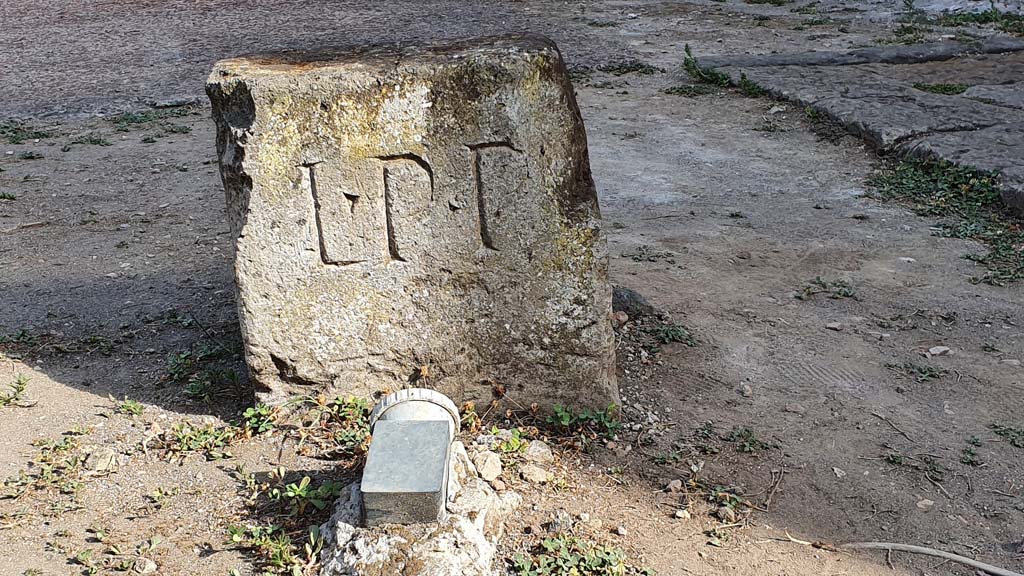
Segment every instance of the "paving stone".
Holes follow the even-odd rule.
[[[1003,202],[1024,215],[1024,152],[1024,121],[999,125],[972,131],[929,134],[902,143],[899,148],[900,153],[915,157],[935,157],[989,171],[999,171],[1001,175]]]
[[[428,386],[461,401],[489,402],[495,382],[517,392],[515,397],[548,409],[556,404],[597,408],[618,402],[606,246],[588,158],[585,131],[564,64],[554,43],[537,36],[510,36],[446,44],[245,57],[218,62],[207,84],[218,129],[218,148],[235,246],[235,266],[246,358],[261,401],[277,404],[314,389],[364,395],[428,375]]]
[[[964,93],[964,96],[991,104],[1019,109],[1024,109],[1024,83],[1018,83],[995,85],[977,85],[969,87]]]

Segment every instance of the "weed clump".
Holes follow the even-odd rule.
[[[1020,218],[1010,214],[1002,202],[997,174],[978,170],[944,161],[924,161],[906,160],[892,165],[873,176],[868,183],[874,187],[874,196],[884,201],[894,200],[908,203],[918,215],[944,218],[937,229],[937,234],[946,237],[972,239],[987,245],[989,252],[981,255],[971,254],[964,257],[987,268],[983,275],[971,278],[971,282],[1001,286],[1024,279],[1024,231]]]
[[[626,553],[619,548],[598,544],[579,538],[562,534],[550,538],[546,538],[528,554],[524,553],[517,554],[512,562],[512,570],[518,576],[649,576],[654,574],[649,568],[635,566],[629,563]]]
[[[731,85],[731,81],[729,76],[712,68],[704,68],[700,66],[697,60],[693,55],[689,45],[687,43],[684,48],[685,54],[683,63],[684,69],[693,79],[703,83],[710,84],[721,87],[727,87]]]
[[[915,89],[931,93],[945,95],[958,95],[964,93],[969,87],[968,85],[960,83],[937,83],[933,84],[929,83],[916,83],[912,85]]]

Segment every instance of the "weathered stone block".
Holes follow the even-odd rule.
[[[516,403],[602,407],[617,401],[606,250],[589,164],[585,132],[565,68],[554,43],[540,37],[510,36],[446,45],[245,57],[218,62],[207,86],[218,131],[217,143],[235,247],[235,268],[246,357],[261,400],[280,403],[291,393],[319,390],[363,394],[419,378],[417,385],[435,388],[457,400],[489,401],[498,383]]]

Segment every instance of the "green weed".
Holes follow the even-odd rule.
[[[748,79],[745,73],[741,73],[740,79],[738,83],[738,86],[742,94],[748,97],[760,97],[766,95],[767,91],[759,85]]]
[[[359,455],[365,452],[370,433],[369,422],[369,414],[372,407],[368,400],[354,396],[344,397],[339,396],[329,402],[319,398],[313,401],[312,420],[303,424],[298,431],[300,438],[299,451],[302,455],[324,457],[347,457]]]
[[[775,6],[782,6],[791,2],[793,0],[744,0],[745,3],[750,4],[757,5],[761,5],[765,4]]]
[[[13,201],[17,199],[17,196],[13,193],[12,193],[4,191],[0,193],[0,200],[2,200]]]
[[[216,460],[233,457],[227,449],[239,436],[239,429],[233,426],[195,425],[185,422],[173,427],[170,434],[170,440],[166,443],[166,447],[171,455],[186,455],[192,453],[202,454],[209,460]]]
[[[666,324],[653,327],[648,331],[660,344],[682,343],[689,347],[696,347],[699,343],[689,330],[684,326],[676,324]]]
[[[697,60],[693,55],[688,43],[684,47],[685,54],[683,63],[684,69],[693,79],[704,83],[722,87],[728,87],[732,84],[728,75],[711,68],[704,68],[700,66]]]
[[[958,95],[964,93],[969,87],[968,85],[960,83],[916,83],[912,85],[915,89],[931,93],[945,95]]]
[[[617,415],[617,407],[613,404],[600,411],[585,409],[578,413],[569,408],[558,405],[554,405],[554,415],[547,418],[547,423],[554,425],[567,432],[608,437],[614,436],[621,427],[621,423]]]
[[[944,14],[939,20],[939,24],[952,27],[968,25],[993,25],[998,29],[1009,34],[1024,35],[1024,15],[1003,12],[993,7],[986,11],[975,13]]]
[[[703,95],[712,94],[717,92],[716,88],[713,86],[702,84],[696,85],[680,85],[674,86],[661,90],[664,94],[688,97],[694,97]]]
[[[759,439],[755,431],[746,427],[734,427],[723,439],[736,444],[737,451],[744,453],[756,453],[757,451],[771,448],[771,445]]]
[[[117,405],[116,411],[121,414],[132,416],[140,416],[144,411],[144,405],[137,401],[125,398]]]
[[[20,144],[26,140],[43,139],[53,137],[52,133],[27,126],[20,122],[8,120],[0,123],[0,137],[6,138],[10,144]]]
[[[848,281],[842,280],[838,280],[828,281],[819,276],[802,285],[801,292],[795,296],[801,300],[807,300],[818,294],[825,294],[832,299],[851,298],[856,299],[856,290]]]
[[[91,134],[80,136],[72,140],[70,144],[98,145],[99,146],[111,146],[112,144],[110,141],[98,135],[89,133]]]
[[[327,480],[315,486],[309,476],[305,476],[297,483],[290,483],[281,488],[272,488],[269,493],[269,498],[274,501],[282,502],[288,509],[291,516],[302,515],[311,504],[317,510],[323,510],[341,494],[344,486],[340,483]]]
[[[72,430],[64,433],[59,440],[47,439],[37,440],[31,444],[40,450],[32,459],[28,470],[21,470],[17,476],[11,477],[4,481],[5,494],[0,495],[0,499],[5,498],[17,498],[29,492],[48,492],[57,491],[62,494],[69,495],[75,494],[82,485],[80,478],[85,458],[79,453],[80,445],[78,437],[88,430]]]
[[[932,380],[937,380],[949,372],[945,369],[911,362],[905,362],[901,363],[887,363],[885,366],[906,377],[911,377],[918,383],[923,383]]]
[[[517,454],[525,451],[529,445],[529,440],[524,434],[521,429],[517,427],[510,430],[511,436],[507,439],[495,442],[491,449],[505,455]],[[493,427],[491,431],[491,435],[497,435],[499,431],[498,427]]]
[[[654,575],[650,569],[631,565],[625,552],[615,547],[597,544],[580,538],[563,534],[550,538],[546,538],[528,554],[518,553],[511,562],[513,572],[518,576],[631,576]]]
[[[22,160],[29,160],[40,159],[45,158],[43,154],[33,151],[23,151],[18,154],[18,158]]]
[[[609,73],[618,76],[633,73],[644,75],[650,75],[663,72],[665,71],[662,69],[638,60],[632,59],[598,66],[598,71]]]
[[[1024,448],[1024,426],[1010,426],[997,424],[993,424],[988,427],[998,436],[1009,442],[1011,446],[1019,448]]]
[[[278,414],[277,410],[263,404],[258,404],[254,407],[247,408],[242,414],[243,422],[243,429],[250,435],[259,435],[270,431],[275,428],[275,424]]]
[[[256,553],[260,568],[264,570],[263,575],[281,575],[300,576],[306,573],[306,569],[317,564],[323,545],[323,539],[318,526],[313,526],[308,529],[306,539],[301,546],[297,545],[281,526],[272,524],[265,525],[228,526],[228,538],[230,543],[248,548]]]
[[[147,124],[172,118],[177,118],[187,116],[196,113],[198,107],[189,106],[161,109],[154,109],[138,112],[127,112],[108,119],[117,127],[118,131],[126,131],[133,125]]]
[[[974,283],[985,283],[1000,286],[1021,280],[1024,276],[1024,230],[1021,219],[1008,211],[1001,201],[998,175],[943,161],[929,162],[906,160],[890,166],[868,179],[875,197],[884,201],[894,200],[906,203],[919,215],[943,218],[937,233],[942,236],[977,240],[989,248],[986,254],[971,254],[964,257],[987,268],[983,275],[970,279]]]
[[[14,382],[9,385],[6,393],[0,394],[0,408],[11,406],[25,407],[33,405],[25,402],[24,397],[29,381],[29,378],[19,373],[15,378]]]

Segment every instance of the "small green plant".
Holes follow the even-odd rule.
[[[678,85],[663,89],[662,92],[669,95],[672,95],[688,97],[693,97],[715,93],[717,91],[714,86],[703,84],[699,84],[695,85]]]
[[[597,28],[604,28],[615,27],[619,26],[619,23],[615,21],[605,21],[589,20],[585,23],[589,26]]]
[[[771,445],[759,439],[755,431],[746,427],[734,427],[723,439],[729,442],[735,443],[737,451],[744,453],[756,453],[757,451],[771,448]]]
[[[17,199],[17,196],[13,193],[12,193],[4,191],[0,193],[0,200],[2,200],[13,201]]]
[[[0,344],[17,344],[29,346],[36,346],[38,338],[25,329],[19,329],[17,332],[0,336]]]
[[[548,423],[557,426],[566,431],[584,434],[591,434],[611,437],[615,435],[621,426],[617,413],[617,407],[613,404],[601,411],[586,409],[578,413],[569,408],[558,405],[554,405],[554,415],[547,418]]]
[[[738,86],[742,94],[748,97],[760,97],[766,95],[767,91],[759,85],[748,78],[745,73],[741,73],[740,79],[738,83]]]
[[[936,232],[942,236],[977,240],[988,246],[988,253],[979,255],[971,254],[964,257],[983,266],[988,270],[981,276],[970,279],[975,283],[985,283],[999,286],[1018,281],[1024,277],[1024,232],[1021,219],[1009,211],[1002,203],[998,175],[943,161],[925,162],[908,160],[893,164],[873,176],[868,183],[874,188],[873,195],[883,201],[895,200],[909,204],[918,215],[944,218]]]
[[[372,407],[369,401],[363,398],[351,396],[345,397],[339,396],[329,402],[319,398],[314,400],[314,419],[299,429],[300,441],[299,452],[305,455],[329,456],[353,456],[364,452],[370,435],[369,422],[369,414]]]
[[[793,0],[743,0],[748,4],[752,4],[756,5],[761,4],[765,4],[775,6],[782,6],[791,2]]]
[[[146,124],[171,118],[182,117],[196,113],[198,108],[193,106],[184,106],[172,108],[147,110],[138,112],[127,112],[110,118],[110,121],[114,123],[118,131],[127,131],[131,126],[135,125]]]
[[[69,495],[76,493],[83,484],[80,480],[84,458],[79,451],[80,447],[79,438],[81,430],[72,430],[64,433],[59,440],[41,439],[31,443],[40,450],[32,459],[32,466],[27,470],[21,470],[18,475],[6,479],[3,484],[5,491],[0,497],[18,498],[29,492],[48,492],[57,491],[62,494]]]
[[[224,426],[218,427],[211,424],[199,425],[184,422],[172,428],[167,448],[172,454],[185,455],[191,453],[200,453],[210,460],[216,460],[232,457],[227,448],[238,438],[239,430],[233,426]]]
[[[958,95],[964,93],[969,87],[968,85],[960,83],[914,83],[913,88],[926,92],[944,95]]]
[[[529,439],[524,436],[522,430],[518,427],[510,430],[511,433],[510,437],[504,440],[500,440],[493,445],[491,449],[503,454],[517,454],[525,451],[529,444]],[[491,435],[496,435],[500,432],[497,427],[493,427],[491,431]]]
[[[0,123],[0,136],[6,139],[11,144],[20,144],[26,140],[43,139],[53,137],[52,133],[27,126],[20,122],[8,120]]]
[[[664,72],[662,69],[638,60],[633,59],[629,60],[621,61],[598,66],[598,71],[609,73],[618,76],[633,73],[644,75],[649,75]]]
[[[654,574],[648,569],[630,564],[624,551],[615,547],[597,544],[580,538],[563,534],[544,539],[528,554],[519,552],[511,562],[511,568],[516,576],[643,576]]]
[[[111,146],[112,144],[110,141],[96,134],[92,133],[80,136],[72,140],[70,144],[96,145],[101,146]]]
[[[152,136],[144,136],[140,141],[145,144],[151,144],[156,142],[156,138]]]
[[[263,575],[278,575],[303,576],[307,567],[317,564],[323,545],[323,538],[317,526],[309,527],[305,541],[300,548],[280,526],[272,524],[265,525],[228,526],[228,542],[253,550],[258,558],[260,568],[264,570]]]
[[[684,69],[693,79],[704,83],[722,87],[727,87],[731,85],[730,77],[726,74],[710,68],[704,68],[700,66],[697,60],[693,55],[688,43],[684,47],[685,53],[683,63]]]
[[[968,446],[962,449],[960,462],[966,465],[973,466],[979,466],[984,463],[978,458],[976,448]]]
[[[7,392],[0,394],[0,408],[12,406],[26,407],[32,405],[25,402],[24,397],[29,382],[29,378],[19,373],[15,378],[14,382],[9,385]]]
[[[856,290],[848,281],[842,280],[838,280],[828,281],[819,276],[804,284],[800,292],[795,296],[801,300],[807,300],[817,294],[825,294],[832,299],[851,298],[856,299]]]
[[[311,504],[317,510],[323,510],[341,494],[345,486],[340,483],[327,480],[315,486],[309,476],[305,476],[297,483],[291,483],[279,488],[272,488],[269,493],[270,500],[283,502],[292,516],[302,515]]]
[[[117,405],[117,412],[121,414],[132,416],[140,416],[144,410],[144,405],[137,401],[125,398]]]
[[[1019,448],[1024,448],[1024,426],[1012,426],[997,424],[993,424],[988,427],[998,436],[1009,442],[1011,446]]]
[[[883,456],[883,460],[888,463],[896,466],[900,466],[904,465],[905,461],[905,457],[901,454],[897,452],[889,452]]]
[[[22,160],[29,160],[40,159],[45,158],[43,154],[33,151],[23,151],[18,154],[18,158]]]
[[[699,344],[690,331],[684,326],[676,324],[667,324],[656,326],[648,331],[660,344],[682,343],[689,347],[695,347]]]
[[[970,25],[993,25],[1001,31],[1017,35],[1024,35],[1024,15],[1000,11],[993,6],[989,10],[975,13],[967,12],[943,15],[939,20],[939,24],[952,27]]]
[[[251,435],[259,435],[274,429],[277,416],[277,410],[263,404],[258,404],[254,407],[247,408],[243,413],[243,428]]]
[[[172,134],[187,134],[191,132],[192,128],[188,126],[170,123],[165,123],[161,126],[165,133]]]
[[[918,383],[922,383],[940,378],[949,372],[945,369],[912,362],[904,362],[902,363],[886,363],[886,367],[906,377],[911,377]]]

